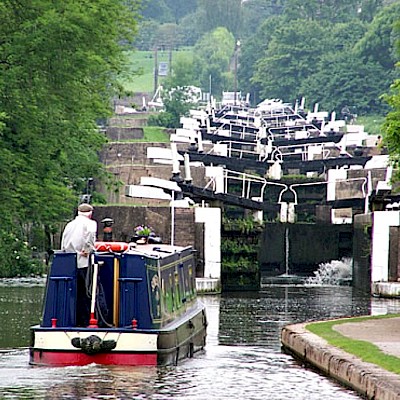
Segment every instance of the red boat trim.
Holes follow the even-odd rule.
[[[82,352],[60,351],[46,351],[31,349],[30,364],[45,366],[81,366],[94,363],[108,365],[157,365],[157,353],[120,352],[100,353],[89,355]]]

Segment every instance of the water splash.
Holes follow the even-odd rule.
[[[289,230],[286,226],[285,231],[285,274],[288,275],[289,275],[289,256],[290,252],[289,235]]]
[[[321,263],[317,271],[314,271],[314,276],[306,279],[305,284],[308,285],[339,285],[349,281],[352,279],[352,258],[344,258],[340,260],[334,260],[330,262],[326,263]]]

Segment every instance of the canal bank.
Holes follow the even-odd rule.
[[[369,399],[380,400],[400,400],[400,376],[371,363],[366,362],[357,357],[331,345],[325,340],[319,336],[310,332],[306,327],[306,323],[285,326],[281,332],[281,341],[284,351],[291,354],[306,364],[316,368],[324,374],[355,390],[363,396]],[[338,320],[338,325],[334,325],[333,329],[345,336],[355,340],[360,340],[375,345],[384,353],[399,358],[400,364],[400,317],[379,319],[368,319],[364,321],[343,323],[343,320]]]

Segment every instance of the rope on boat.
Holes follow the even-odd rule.
[[[107,305],[104,299],[105,294],[103,286],[100,281],[97,281],[97,285],[96,290],[95,297],[97,300],[95,303],[95,307],[99,320],[106,326],[110,328],[115,326],[106,321],[104,315],[103,310],[108,313]],[[86,294],[89,298],[92,298],[93,280],[93,267],[94,261],[90,257],[90,263],[87,275],[85,280]]]

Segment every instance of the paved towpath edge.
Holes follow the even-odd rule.
[[[378,400],[400,400],[400,376],[396,374],[389,372],[373,364],[365,362],[355,356],[345,352],[335,347],[330,345],[322,338],[310,332],[305,328],[308,323],[296,324],[285,326],[281,332],[281,341],[284,351],[293,355],[302,361],[315,367],[328,376],[353,389],[362,395],[369,399]]]

